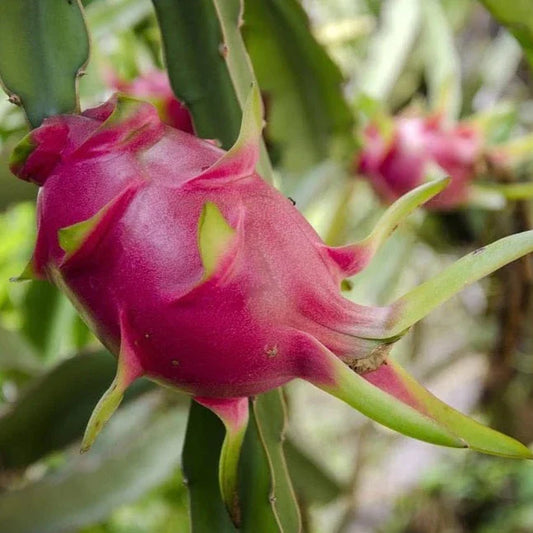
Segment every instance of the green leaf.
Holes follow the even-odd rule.
[[[241,454],[240,467],[240,495],[242,515],[241,531],[252,533],[270,533],[274,531],[300,532],[299,512],[285,462],[282,446],[285,426],[285,411],[281,390],[277,389],[256,398],[252,404],[251,415]],[[213,531],[230,532],[236,531],[226,511],[220,495],[217,473],[219,452],[224,438],[224,427],[215,414],[192,401],[183,454],[183,468],[189,491],[192,528],[194,533],[209,533]],[[206,512],[205,502],[209,502],[209,512]]]
[[[225,149],[229,149],[238,137],[241,123],[241,109],[244,105],[255,77],[239,31],[240,0],[225,0],[221,2],[214,0],[153,0],[162,34],[167,67],[172,87],[177,97],[185,103],[192,114],[196,132],[201,137],[219,139]],[[262,142],[259,171],[265,180],[272,181],[270,162]]]
[[[7,92],[24,107],[30,124],[34,127],[38,126],[46,116],[77,111],[78,106],[76,91],[76,79],[88,59],[89,53],[89,41],[81,6],[77,0],[45,2],[41,0],[4,0],[0,6],[0,77]]]
[[[289,470],[291,473],[296,493],[306,504],[326,504],[333,501],[342,495],[347,489],[340,484],[331,474],[318,465],[316,461],[305,453],[292,439],[287,439],[284,444],[284,449]]]
[[[14,283],[30,281],[35,281],[39,279],[37,274],[35,271],[33,256],[18,276],[11,277],[9,281]]]
[[[388,0],[382,3],[381,14],[381,24],[379,29],[375,34],[371,42],[368,56],[363,70],[360,74],[359,91],[378,100],[386,101],[397,80],[408,57],[418,33],[421,21],[421,9],[420,2],[425,0]]]
[[[274,513],[270,499],[273,480],[264,448],[259,436],[255,412],[251,410],[251,415],[241,454],[240,468],[241,472],[240,480],[241,494],[242,523],[241,530],[246,533],[262,533],[279,532],[281,529]]]
[[[513,458],[532,459],[533,455],[526,446],[510,437],[481,424],[457,411],[439,400],[430,393],[394,361],[389,361],[390,369],[401,381],[408,392],[413,398],[431,418],[457,436],[470,448],[479,452]]]
[[[232,428],[230,424],[225,424],[226,428],[226,436],[222,446],[219,467],[219,482],[222,498],[234,524],[239,528],[241,521],[240,499],[238,495],[238,468],[243,440],[246,432],[247,422],[243,426],[238,429]],[[245,399],[246,403],[247,408],[247,399]]]
[[[96,403],[108,386],[115,373],[116,364],[114,359],[109,353],[102,351],[77,356],[64,361],[29,386],[19,399],[0,419],[0,467],[5,469],[25,467],[51,452],[60,449],[82,436],[89,417]],[[151,382],[140,381],[126,393],[126,401],[151,388]]]
[[[283,445],[286,422],[286,411],[281,389],[276,389],[259,396],[252,401],[251,421],[245,442],[242,459],[243,473],[241,489],[242,512],[242,531],[253,533],[277,531],[292,532],[301,531],[300,514],[284,456]]]
[[[533,2],[530,0],[514,0],[512,3],[507,0],[480,0],[483,5],[487,8],[495,19],[509,30],[520,43],[530,64],[533,65]]]
[[[295,0],[245,0],[243,33],[259,82],[267,103],[268,137],[282,148],[283,165],[294,171],[306,170],[317,164],[328,156],[333,141],[340,138],[351,145],[353,118],[342,92],[343,77],[339,69],[310,31],[309,19],[299,2]]]
[[[335,383],[331,384],[316,383],[314,384],[356,409],[366,416],[389,428],[411,437],[435,444],[451,447],[465,447],[465,443],[455,435],[436,421],[430,418],[424,413],[403,401],[401,396],[397,397],[386,390],[381,386],[376,386],[368,381],[361,375],[355,372],[334,355],[330,354],[331,363],[336,373]]]
[[[129,199],[127,188],[124,192],[120,193],[101,208],[94,215],[87,219],[59,229],[57,233],[59,245],[69,258],[79,251],[93,234],[96,234],[100,228],[105,226],[106,218],[110,218],[117,209],[120,209],[123,198]],[[139,102],[132,99],[121,97],[114,111],[104,124],[104,126],[108,126],[125,119],[139,104]]]
[[[182,459],[184,476],[189,493],[189,503],[192,533],[229,533],[237,531],[231,521],[221,497],[218,477],[219,455],[225,435],[224,426],[217,416],[208,409],[193,401],[190,408]]]
[[[447,118],[457,119],[461,109],[461,97],[460,62],[458,53],[455,47],[453,31],[447,18],[442,3],[438,0],[422,0],[422,6],[424,17],[424,34],[425,70],[430,102],[432,109],[443,113]]]
[[[147,395],[117,413],[90,453],[81,456],[75,451],[66,463],[40,480],[21,489],[0,494],[0,521],[3,531],[11,533],[56,533],[75,530],[80,527],[103,519],[119,505],[133,501],[169,477],[178,464],[185,423],[185,412],[162,401],[160,396]]]

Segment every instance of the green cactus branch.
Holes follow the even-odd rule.
[[[239,133],[241,112],[227,67],[221,52],[222,32],[212,0],[153,0],[156,14],[161,32],[167,68],[172,87],[177,97],[185,103],[191,112],[197,133],[200,137],[219,139],[225,149],[230,148]]]
[[[244,44],[240,29],[243,23],[242,19],[244,6],[242,0],[213,0],[221,26],[223,37],[222,53],[225,58],[230,76],[241,108],[245,105],[252,83],[257,83],[250,58]],[[263,178],[272,183],[272,168],[266,148],[262,141],[260,158],[258,169]]]
[[[174,92],[191,110],[196,130],[200,137],[219,139],[225,149],[231,147],[238,135],[241,117],[241,110],[255,77],[239,29],[240,14],[242,7],[239,0],[219,2],[212,0],[153,0],[162,35],[168,72]],[[272,182],[272,169],[263,142],[258,170],[267,181]]]
[[[70,113],[78,110],[77,79],[82,73],[89,56],[89,38],[81,5],[79,0],[46,2],[39,0],[4,0],[0,5],[0,74],[2,83],[12,102],[23,106],[31,127],[36,127],[48,116],[63,113]]]

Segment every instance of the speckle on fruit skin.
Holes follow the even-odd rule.
[[[265,352],[268,358],[273,358],[277,356],[279,352],[279,349],[277,345],[275,345],[271,347],[267,346],[265,346]]]

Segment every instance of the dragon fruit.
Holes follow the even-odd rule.
[[[157,109],[161,120],[167,124],[175,128],[189,133],[194,134],[194,130],[190,113],[187,109],[175,96],[171,88],[167,74],[163,71],[154,69],[145,72],[136,78],[130,81],[124,80],[113,74],[109,75],[109,84],[119,91],[127,95],[148,101],[154,105]]]
[[[518,442],[481,425],[440,402],[388,357],[392,345],[417,321],[464,286],[533,250],[533,231],[510,236],[464,258],[437,276],[386,307],[361,306],[345,298],[340,290],[342,280],[362,270],[397,224],[419,205],[444,190],[446,179],[422,185],[399,200],[385,212],[374,231],[361,242],[337,248],[327,247],[290,201],[259,177],[255,170],[263,121],[259,91],[254,88],[245,107],[240,136],[227,153],[210,142],[163,124],[152,105],[119,95],[81,115],[52,116],[17,145],[10,165],[15,174],[40,186],[38,201],[38,234],[34,254],[22,278],[48,279],[64,290],[92,330],[118,359],[117,376],[93,412],[82,445],[86,450],[120,402],[125,388],[142,375],[187,392],[197,401],[215,411],[228,430],[220,461],[220,483],[224,500],[237,523],[237,460],[248,417],[248,398],[300,377],[345,401],[368,416],[400,432],[433,443],[513,457],[531,457],[529,450]]]
[[[391,202],[426,181],[437,168],[451,177],[451,185],[426,204],[428,208],[436,210],[447,210],[460,207],[469,201],[471,181],[476,177],[476,168],[483,154],[483,139],[480,131],[465,122],[451,126],[447,125],[439,115],[433,116],[402,116],[392,121],[392,133],[384,135],[373,122],[363,132],[363,149],[356,162],[357,172],[369,178],[376,191],[385,202]]]

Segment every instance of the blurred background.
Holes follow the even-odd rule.
[[[483,169],[484,180],[526,183],[531,180],[528,137],[533,125],[533,80],[527,54],[515,38],[478,2],[465,0],[305,0],[298,2],[246,0],[243,33],[263,94],[267,112],[266,140],[275,169],[276,185],[292,199],[326,241],[335,245],[364,237],[385,207],[369,182],[356,172],[358,157],[365,148],[364,127],[371,120],[389,121],[397,113],[442,114],[453,120],[482,125],[487,144],[500,145],[524,138],[518,163],[502,177]],[[64,296],[46,282],[10,283],[8,279],[22,272],[31,255],[35,232],[35,187],[14,178],[8,170],[9,153],[28,129],[22,111],[0,97],[0,530],[4,533],[176,533],[189,531],[187,492],[179,469],[189,399],[142,381],[130,389],[124,404],[88,454],[79,455],[79,441],[93,406],[114,377],[114,359],[100,347]],[[289,418],[287,458],[307,532],[317,533],[490,533],[533,532],[533,465],[459,450],[448,450],[404,438],[370,422],[349,407],[304,383],[296,382],[286,387]],[[418,325],[396,346],[393,354],[436,395],[457,408],[528,443],[533,442],[533,339],[528,262],[520,261],[465,290]],[[530,228],[530,204],[522,199],[503,202],[485,195],[484,199],[447,212],[419,210],[398,230],[366,271],[353,278],[344,295],[360,303],[382,304],[394,299],[471,250],[507,234]],[[163,65],[161,37],[150,0],[84,0],[92,40],[91,60],[79,85],[83,109],[104,101],[115,89]],[[533,27],[524,17],[525,35]]]

